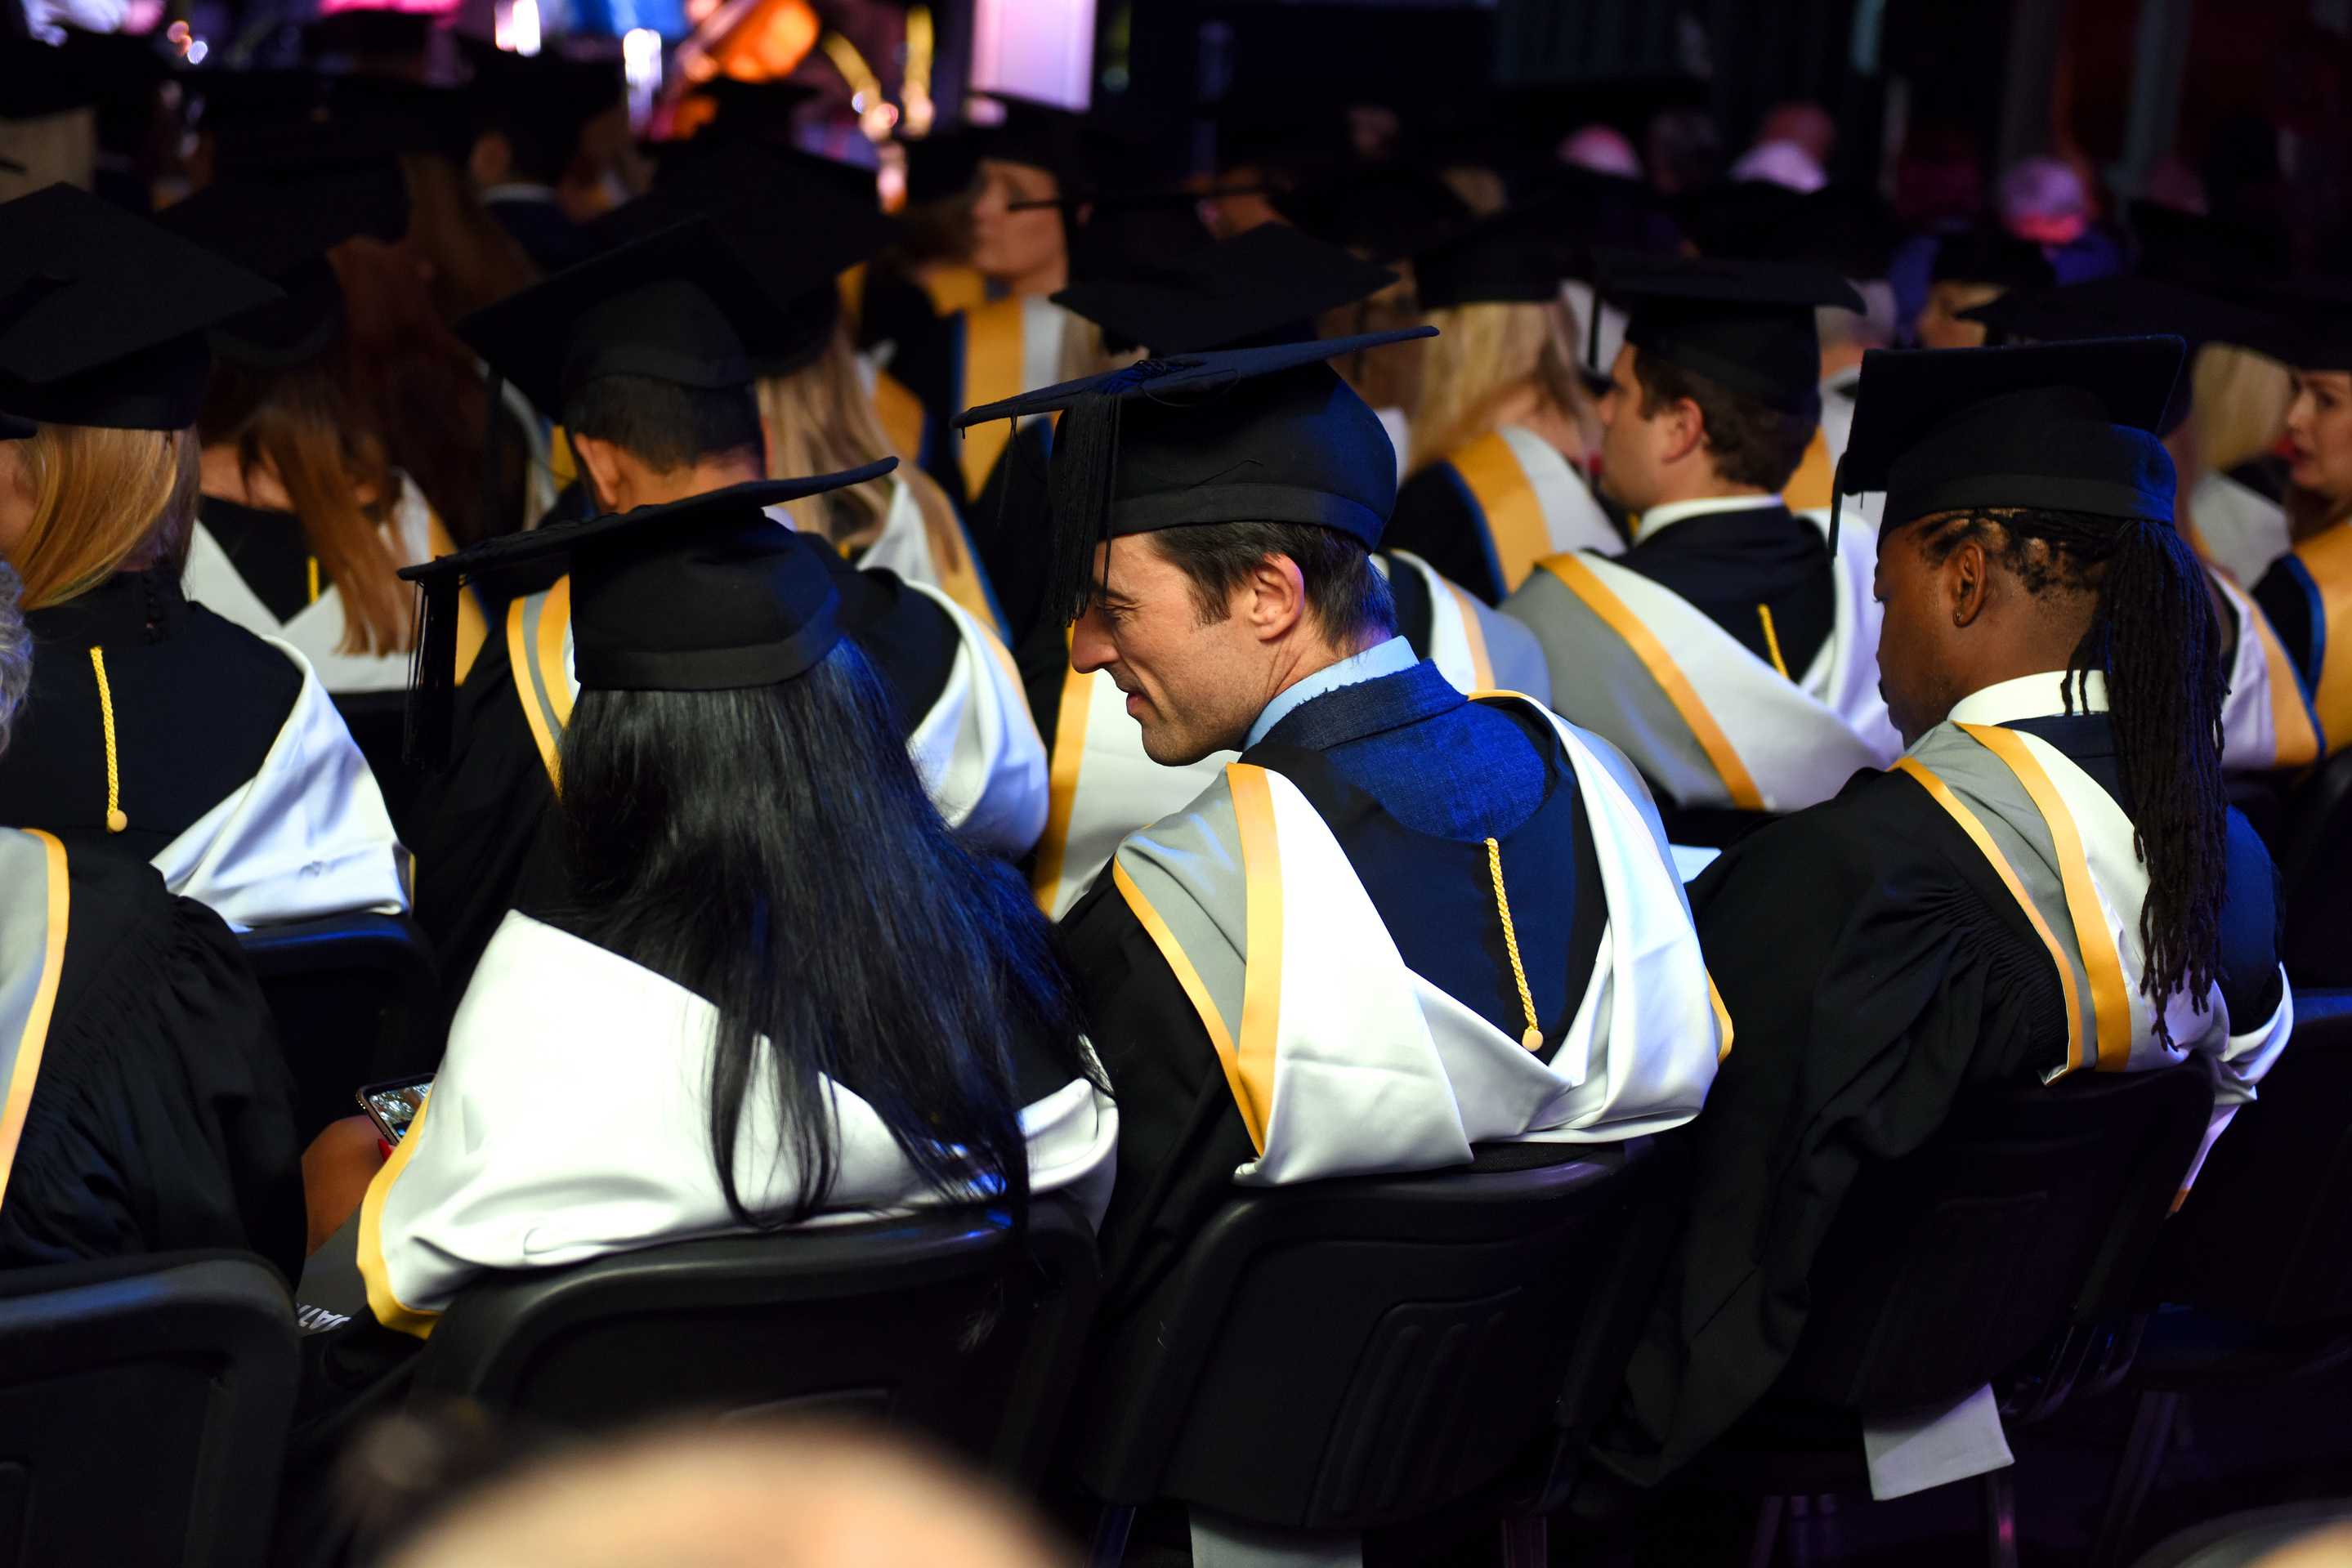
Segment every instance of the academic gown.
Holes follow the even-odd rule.
[[[545,661],[519,626],[520,602],[509,607],[505,634],[492,636],[457,695],[452,763],[424,791],[417,816],[426,825],[419,843],[417,917],[436,944],[446,998],[459,998],[478,958],[504,917],[527,894],[535,861],[544,874],[552,852],[555,796],[547,763],[556,737],[543,749],[517,678],[537,682]],[[902,735],[911,739],[943,695],[964,643],[946,609],[887,572],[860,570],[811,534],[796,536],[826,561],[841,600],[840,622],[872,664],[891,698]],[[554,631],[554,660],[562,661],[562,628]],[[527,658],[520,671],[512,653],[520,643]]]
[[[1613,1415],[1596,1439],[1597,1457],[1618,1483],[1653,1487],[1717,1438],[1770,1387],[1805,1327],[1807,1271],[1845,1196],[1870,1163],[1899,1158],[1927,1143],[1967,1089],[2043,1079],[2069,1061],[2068,1009],[2056,962],[1998,871],[1912,773],[1859,774],[1832,800],[1766,826],[1728,849],[1689,889],[1700,936],[1738,1039],[1689,1134],[1696,1166],[1685,1231]],[[2247,1033],[2292,1023],[2276,953],[2276,872],[2244,817],[2231,810],[2220,995],[2229,1030]],[[2013,718],[1998,726],[2045,740],[2116,802],[2124,800],[2111,723],[2104,713]],[[2152,1041],[2134,1039],[2129,1071],[2167,1061]],[[2220,1074],[2257,1077],[2267,1058]]]
[[[288,644],[256,636],[187,599],[172,568],[116,576],[77,599],[26,614],[37,644],[32,685],[0,766],[0,820],[79,836],[155,863],[172,890],[208,904],[235,927],[268,925],[362,910],[398,913],[407,908],[407,862],[369,768],[307,661]],[[110,795],[128,822],[121,832],[106,832]],[[93,649],[101,656],[106,681],[102,694]]]
[[[1615,555],[1624,549],[1622,535],[1577,469],[1562,454],[1528,430],[1512,424],[1473,441],[1404,481],[1382,541],[1426,559],[1438,571],[1494,606],[1520,586],[1541,559],[1573,549]]]
[[[504,187],[486,192],[481,201],[486,211],[514,238],[541,272],[552,275],[593,257],[597,251],[588,231],[566,214],[551,192],[541,187]]]
[[[237,1249],[260,1252],[290,1281],[302,1267],[306,1225],[292,1085],[268,1010],[238,946],[218,916],[195,901],[171,895],[153,869],[122,855],[93,851],[79,834],[69,846],[46,834],[0,829],[0,1060],[15,1049],[8,1095],[27,1093],[12,1163],[0,1145],[0,1268],[33,1267],[191,1249]],[[46,1030],[26,1034],[24,1011],[45,971],[54,981]]]
[[[1496,837],[1530,998],[1552,1063],[1586,996],[1612,915],[1596,857],[1625,847],[1622,836],[1597,843],[1579,779],[1549,718],[1526,704],[1473,704],[1427,664],[1309,699],[1276,724],[1232,774],[1263,767],[1295,786],[1328,830],[1407,969],[1516,1043],[1528,1023],[1502,933],[1485,837]],[[1247,1120],[1192,989],[1173,969],[1161,942],[1173,909],[1143,915],[1122,859],[1066,916],[1060,929],[1122,1117],[1118,1178],[1102,1233],[1107,1282],[1104,1320],[1110,1333],[1142,1319],[1154,1289],[1246,1168],[1271,1181],[1264,1127]],[[1420,1151],[1407,1107],[1391,1101],[1372,1148],[1331,1154],[1360,1169],[1422,1168],[1447,1158]],[[1696,974],[1706,1061],[1658,1099],[1696,1110],[1715,1053],[1703,974]],[[1290,888],[1291,846],[1284,842],[1285,899],[1328,917],[1340,907],[1305,884]],[[1217,791],[1138,837],[1180,838]],[[1438,1079],[1425,1096],[1460,1140],[1464,1127]],[[1381,959],[1368,948],[1350,983],[1369,992]],[[1682,1113],[1653,1104],[1613,1109],[1672,1124]],[[1293,1134],[1318,1118],[1316,1104],[1291,1112]],[[1623,1042],[1611,1041],[1608,1072],[1622,1071]],[[1612,779],[1633,779],[1622,758],[1606,754]],[[1679,920],[1678,895],[1668,880],[1661,895]],[[1312,977],[1283,975],[1281,986],[1304,988]],[[1631,1135],[1594,1129],[1573,1137]]]
[[[2310,705],[2319,729],[2322,756],[2332,756],[2352,742],[2352,526],[2338,525],[2304,539],[2272,565],[2253,588],[2253,598],[2275,633]]]

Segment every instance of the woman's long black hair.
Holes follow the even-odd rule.
[[[709,1145],[729,1205],[741,1224],[764,1228],[794,1224],[821,1208],[839,1170],[835,1126],[821,1084],[827,1078],[866,1101],[926,1182],[945,1194],[987,1196],[1025,1214],[1028,1175],[1013,1052],[1059,1067],[1054,1082],[1091,1076],[1069,992],[1045,924],[1011,870],[959,843],[927,798],[892,716],[891,702],[862,653],[845,639],[809,674],[773,687],[705,693],[583,691],[562,742],[562,810],[572,877],[572,899],[552,916],[566,929],[696,991],[719,1012],[709,1090]],[[740,1195],[758,1179],[736,1167],[746,1103],[764,1074],[783,1113],[776,1148],[803,1177],[788,1208],[755,1213]]]
[[[2092,622],[2071,655],[2066,687],[2070,712],[2081,675],[2096,670],[2105,676],[2122,785],[2130,807],[2136,848],[2150,877],[2137,927],[2147,963],[2141,989],[2156,1005],[2158,1039],[2169,1041],[2163,1003],[2185,987],[2199,1011],[2220,972],[2220,929],[2227,857],[2227,799],[2221,773],[2221,715],[2228,686],[2203,569],[2176,528],[2163,522],[2050,509],[2001,509],[1955,515],[1928,523],[1923,542],[1931,560],[1941,561],[1969,538],[1977,538],[2035,596],[2054,590],[2095,594]]]

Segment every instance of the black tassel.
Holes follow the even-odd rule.
[[[1097,583],[1093,563],[1095,545],[1108,541],[1122,398],[1118,389],[1084,394],[1065,408],[1055,432],[1050,489],[1053,542],[1044,609],[1066,623],[1076,621],[1091,601]]]
[[[1832,511],[1828,538],[1829,550],[1832,559],[1836,557],[1841,529],[1843,503],[1844,492],[1843,476],[1845,459],[1842,454],[1833,470]]]
[[[419,626],[405,711],[403,758],[412,769],[437,770],[447,763],[454,721],[459,582],[456,570],[436,575],[420,585]]]

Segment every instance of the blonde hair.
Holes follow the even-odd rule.
[[[61,182],[87,190],[94,182],[97,152],[96,111],[82,108],[24,120],[0,120],[0,202],[10,201]]]
[[[2294,393],[2291,371],[2274,360],[2234,345],[2214,342],[2204,345],[2194,359],[2192,370],[2192,419],[2199,455],[2206,467],[2223,473],[2269,451],[2280,436]]]
[[[815,361],[786,375],[761,377],[756,385],[771,476],[797,476],[853,468],[895,454],[889,439],[859,376],[845,320]],[[869,544],[887,521],[896,478],[906,482],[914,497],[934,559],[946,570],[961,566],[963,541],[951,504],[934,480],[913,464],[914,455],[899,452],[901,465],[894,474],[793,505],[796,517],[818,518],[816,530],[839,548]]]
[[[23,606],[30,612],[65,603],[94,589],[121,571],[184,562],[198,495],[198,447],[193,429],[166,432],[42,423],[18,447],[34,502],[30,524],[12,562],[23,581]]]
[[[1558,413],[1580,422],[1590,400],[1578,378],[1572,319],[1563,301],[1479,303],[1430,309],[1425,318],[1440,335],[1426,341],[1418,399],[1411,413],[1411,473],[1439,460],[1494,429],[1496,410],[1507,396],[1530,388]]]

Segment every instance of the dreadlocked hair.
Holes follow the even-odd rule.
[[[1979,540],[2034,597],[2053,591],[2095,595],[2091,624],[2071,655],[2064,689],[2069,713],[2088,673],[2105,676],[2124,794],[2131,806],[2135,849],[2150,877],[2137,927],[2147,963],[2140,988],[2155,1005],[2157,1039],[2169,1044],[2164,1003],[2185,988],[2199,1012],[2220,973],[2220,928],[2227,850],[2227,804],[2221,767],[2221,714],[2227,687],[2201,568],[2177,529],[2160,521],[2042,508],[1988,508],[1956,513],[1930,521],[1921,548],[1938,564],[1969,539]]]

